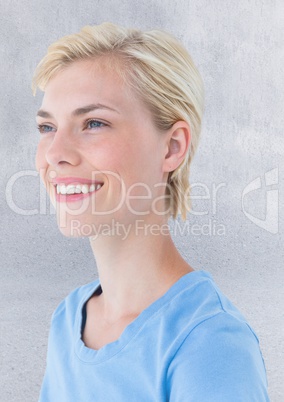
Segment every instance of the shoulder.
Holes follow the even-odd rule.
[[[238,354],[238,356],[251,350],[259,351],[259,341],[256,334],[243,315],[235,306],[220,290],[209,273],[202,271],[196,273],[196,278],[188,278],[188,283],[184,283],[183,289],[178,295],[176,302],[176,306],[174,310],[180,318],[182,323],[179,334],[180,340],[176,352],[177,354],[179,348],[183,350],[191,348],[194,353],[200,348],[204,356],[207,350],[211,353],[217,352],[216,358],[228,353]]]
[[[167,308],[168,314],[172,314],[172,319],[175,320],[177,315],[182,322],[185,337],[200,326],[213,327],[222,323],[248,329],[256,337],[254,332],[247,322],[245,318],[241,313],[234,305],[222,292],[218,287],[209,273],[205,271],[196,271],[185,276],[178,285],[177,290],[170,301],[170,304]]]
[[[171,359],[168,370],[168,376],[169,392],[171,396],[170,401],[218,401],[222,400],[259,402],[268,401],[265,369],[257,337],[245,318],[223,293],[219,290],[209,274],[200,275],[194,286],[184,286],[182,310],[184,318],[183,333]],[[192,394],[192,400],[188,396]]]

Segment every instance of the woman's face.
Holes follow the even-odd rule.
[[[156,202],[158,197],[163,196],[165,188],[162,184],[166,182],[167,175],[163,170],[163,160],[167,151],[166,136],[155,128],[149,111],[130,88],[126,86],[116,72],[106,68],[101,60],[75,62],[58,73],[49,81],[46,87],[42,104],[37,117],[40,134],[40,139],[36,159],[36,165],[50,197],[56,208],[59,227],[64,234],[70,236],[93,236],[101,225],[110,225],[115,221],[127,225],[136,220],[147,219],[151,216],[158,216],[155,210],[161,211],[162,202]]]

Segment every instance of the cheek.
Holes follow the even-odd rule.
[[[84,146],[80,146],[80,152],[82,156],[82,159],[94,169],[111,171],[115,172],[119,172],[121,168],[125,163],[126,156],[125,149],[119,144],[115,142],[109,143],[102,141],[98,143],[94,144],[84,144]]]

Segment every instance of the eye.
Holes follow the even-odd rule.
[[[40,124],[37,126],[40,133],[43,134],[51,132],[55,130],[54,127],[48,125],[42,124]]]
[[[107,124],[102,122],[98,120],[93,119],[91,120],[90,120],[86,122],[86,127],[84,128],[89,129],[95,129],[107,126]]]

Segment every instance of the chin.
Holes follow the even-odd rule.
[[[64,236],[72,238],[76,238],[87,237],[91,236],[93,231],[93,227],[91,223],[85,222],[78,216],[70,216],[67,214],[63,216],[59,214],[57,214],[57,221],[58,227],[60,231]]]
[[[67,214],[64,215],[64,218],[57,213],[57,221],[58,227],[60,231],[65,237],[74,238],[80,238],[97,236],[101,227],[107,228],[110,226],[104,216],[101,220],[98,216],[96,220],[94,217],[78,215],[79,216],[71,216]]]
[[[69,238],[78,238],[87,237],[82,235],[81,236],[80,232],[73,230],[69,227],[61,228],[63,227],[59,226],[58,227],[62,235]]]

